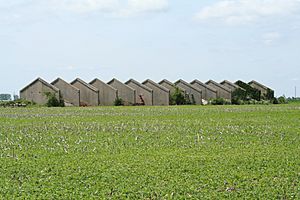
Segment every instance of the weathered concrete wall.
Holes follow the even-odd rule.
[[[176,90],[176,88],[179,88],[182,92],[184,94],[186,93],[185,89],[180,87],[181,86],[177,86],[171,82],[165,79],[164,79],[158,83],[160,85],[168,89],[169,89],[170,93],[170,95],[174,94]]]
[[[38,104],[43,105],[47,103],[48,99],[46,95],[46,93],[51,92],[49,93],[55,94],[56,98],[59,99],[59,89],[54,86],[53,86],[42,79],[40,78],[38,78],[24,88],[20,91],[20,98],[25,100],[32,101]]]
[[[201,105],[202,103],[202,91],[198,89],[190,84],[180,79],[176,82],[175,83],[176,86],[180,86],[180,87],[185,89],[186,92],[189,96],[191,101],[192,100],[194,99],[196,105]]]
[[[76,88],[70,84],[63,80],[59,78],[58,78],[51,83],[51,84],[58,88],[60,91],[61,96],[63,99],[65,103],[69,103],[75,106],[79,106],[80,104],[80,90],[77,88]]]
[[[166,88],[158,84],[151,80],[147,79],[142,84],[149,88],[153,90],[153,105],[160,106],[165,106],[169,105],[170,101],[170,91]]]
[[[191,86],[192,84],[195,88],[196,87],[202,91],[202,98],[206,100],[214,99],[217,98],[217,90],[216,90],[208,85],[207,85],[203,83],[198,80],[195,80],[191,82]]]
[[[117,80],[117,79],[113,79],[107,83],[109,85],[118,90],[118,98],[120,98],[124,101],[125,105],[131,105],[135,104],[135,93],[136,91],[132,88]]]
[[[249,82],[248,84],[252,87],[260,91],[261,91],[261,98],[267,97],[266,96],[268,92],[268,87],[265,86],[253,80],[254,81]]]
[[[153,93],[152,89],[149,88],[136,81],[132,79],[131,79],[125,83],[128,86],[134,89],[135,89],[135,102],[138,103],[142,103],[141,97],[142,97],[145,103],[145,105],[153,105]]]
[[[82,80],[78,78],[71,82],[71,86],[72,85],[80,90],[80,103],[81,105],[94,106],[98,106],[99,104],[99,91],[95,88]]]
[[[99,90],[99,95],[100,105],[103,106],[110,106],[114,105],[114,102],[117,98],[117,89],[116,89],[109,85],[105,83],[98,79],[94,79],[94,80],[90,82],[90,84]]]
[[[212,87],[217,90],[217,97],[219,98],[223,98],[231,101],[231,90],[216,82],[211,80],[209,80],[209,81],[204,84],[206,84]]]
[[[237,85],[229,81],[225,80],[220,83],[220,84],[227,88],[231,90],[231,92],[236,91],[234,90],[239,89],[244,90],[244,89]]]

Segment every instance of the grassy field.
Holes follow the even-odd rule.
[[[300,199],[300,104],[289,104],[290,105],[216,106],[146,107],[106,107],[84,108],[0,108],[0,199],[127,199],[218,199],[222,198],[253,199]]]

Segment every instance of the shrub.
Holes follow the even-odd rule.
[[[273,98],[271,101],[271,103],[275,104],[279,104],[279,102],[277,98]]]
[[[279,104],[287,104],[288,102],[285,96],[281,96],[277,99]]]
[[[189,99],[188,97],[184,95],[180,89],[176,87],[175,91],[174,93],[170,95],[170,104],[173,105],[186,105],[188,103]]]
[[[210,102],[211,105],[228,105],[232,103],[228,100],[221,98],[215,98],[217,99],[212,99]]]
[[[277,100],[274,96],[274,91],[268,88],[266,94],[262,95],[262,99],[267,100],[269,100],[273,102]]]
[[[64,107],[64,102],[61,96],[62,95],[59,95],[59,99],[57,99],[55,93],[47,92],[45,94],[48,100],[47,101],[46,106],[51,107]]]
[[[36,105],[36,103],[31,101],[20,99],[12,101],[0,101],[0,107],[24,107],[29,106]]]
[[[124,106],[124,102],[122,98],[117,97],[114,102],[114,105],[117,106]]]
[[[261,92],[257,89],[253,88],[253,87],[246,83],[243,83],[245,82],[238,80],[240,81],[236,81],[235,84],[246,90],[245,95],[243,100],[247,100],[254,99],[258,101],[262,100],[261,99]]]

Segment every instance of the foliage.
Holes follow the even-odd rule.
[[[11,101],[11,94],[0,94],[0,101]]]
[[[288,102],[288,101],[284,95],[277,98],[279,104],[287,104]]]
[[[117,97],[114,102],[114,105],[117,106],[124,106],[124,102],[122,98]]]
[[[26,100],[20,99],[16,99],[18,100],[10,101],[0,101],[0,107],[24,107],[36,105],[34,102]]]
[[[299,174],[300,159],[299,148],[300,137],[299,132],[299,104],[262,106],[260,105],[230,106],[130,107],[92,107],[84,108],[68,107],[55,109],[44,107],[13,109],[0,108],[0,199],[296,199],[300,198],[299,187],[300,183]]]
[[[231,100],[232,104],[240,105],[240,102],[247,99],[247,92],[245,90],[238,88],[239,89],[235,89],[232,93],[232,98]]]
[[[58,100],[55,93],[47,92],[45,92],[45,94],[48,100],[47,101],[46,106],[51,107],[64,107],[64,102],[62,97],[60,96],[62,95],[59,95],[59,99]]]
[[[295,98],[296,97],[288,97],[287,99],[288,103],[300,103],[300,98],[299,97]]]
[[[240,80],[234,83],[247,91],[246,92],[243,99],[240,100],[249,100],[253,99],[259,101],[261,100],[261,92],[259,90],[252,87],[248,84]]]
[[[189,98],[183,94],[183,93],[177,86],[173,94],[170,95],[170,104],[173,105],[186,105],[188,101]]]
[[[267,91],[266,95],[262,97],[264,98],[262,99],[269,100],[273,100],[275,98],[274,95],[274,91],[268,88]]]
[[[211,99],[209,103],[212,105],[228,105],[232,103],[230,101],[223,98],[214,98],[216,99]]]

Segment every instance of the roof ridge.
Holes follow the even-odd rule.
[[[231,92],[231,90],[220,84],[215,81],[214,81],[210,79],[210,80],[205,83],[206,84],[210,82],[211,82],[216,85],[220,87],[228,92]]]
[[[222,85],[222,83],[226,83],[236,88],[236,89],[240,89],[245,90],[245,89],[236,84],[232,82],[227,80],[223,80],[220,84]]]
[[[93,79],[93,80],[89,82],[89,84],[96,88],[96,87],[92,85],[95,81],[99,81],[103,84],[104,84],[112,89],[117,91],[117,89],[116,89],[103,81],[97,78]],[[97,89],[99,90],[98,87]]]
[[[75,83],[77,81],[81,83],[92,90],[96,92],[99,92],[99,90],[93,86],[87,83],[81,79],[79,78],[77,78],[70,83],[72,86],[74,82]]]
[[[143,82],[141,83],[144,84],[147,82],[148,82],[163,90],[167,92],[170,92],[170,90],[159,84],[155,82],[150,79],[147,79]]]
[[[53,89],[57,91],[58,93],[60,90],[58,88],[53,85],[52,85],[43,79],[39,77],[34,80],[29,84],[19,91],[22,92],[35,83],[35,82],[40,81],[44,84]]]
[[[150,91],[148,92],[153,92],[153,90],[149,88],[137,81],[133,79],[129,79],[126,83],[125,81],[126,86],[129,82],[132,82],[138,85],[146,90]]]
[[[210,90],[214,92],[217,92],[217,90],[210,86],[205,84],[205,83],[202,82],[197,79],[193,80],[190,84],[194,85],[193,84],[193,83],[197,83]]]
[[[198,92],[200,92],[202,95],[202,90],[198,88],[197,88],[191,84],[181,79],[179,79],[179,80],[175,82],[175,86],[176,84],[177,83],[182,82],[183,83],[187,86],[192,88]]]
[[[66,81],[59,77],[50,83],[52,84],[50,85],[54,85],[58,80],[59,82],[59,80],[67,84],[75,89],[79,91],[80,90]]]
[[[131,88],[131,87],[123,83],[117,79],[115,78],[114,78],[107,83],[108,85],[114,81],[116,81],[122,84],[132,90],[135,91],[135,89]],[[112,87],[114,88],[113,85]],[[116,88],[115,87],[115,89],[116,89]]]
[[[264,88],[265,89],[271,89],[272,91],[272,89],[254,80],[251,81],[247,84],[251,84],[251,82],[252,82]]]

